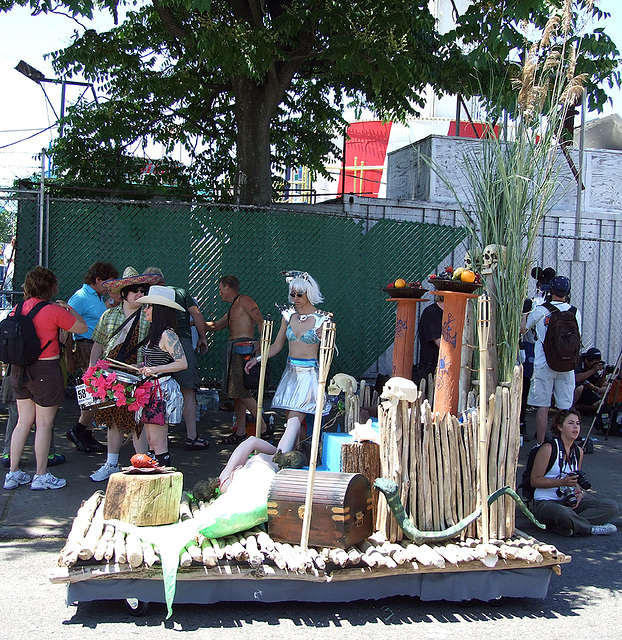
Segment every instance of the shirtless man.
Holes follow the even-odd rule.
[[[252,341],[255,333],[255,324],[260,330],[263,322],[263,317],[255,301],[247,295],[240,294],[239,290],[240,286],[237,278],[231,274],[221,278],[219,284],[219,292],[222,300],[231,303],[229,311],[218,320],[204,323],[206,331],[218,331],[228,327],[229,331],[229,339],[225,345],[223,360],[223,383],[222,390],[224,397],[234,399],[236,422],[236,430],[229,436],[222,440],[220,444],[238,444],[246,438],[246,409],[257,419],[257,403],[250,390],[246,389],[243,384],[243,371],[244,361],[242,355],[234,352],[233,346],[240,341]],[[267,432],[265,423],[262,418],[262,432]]]

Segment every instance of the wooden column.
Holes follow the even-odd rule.
[[[386,302],[397,302],[397,309],[392,367],[392,377],[402,377],[410,380],[412,376],[412,372],[414,353],[414,344],[417,315],[417,304],[428,300],[420,298],[388,298]]]
[[[441,340],[437,370],[433,409],[434,413],[440,413],[441,417],[448,412],[452,415],[456,415],[458,410],[459,388],[462,346],[462,339],[467,299],[478,298],[478,295],[451,291],[430,291],[434,295],[444,295],[444,303]]]

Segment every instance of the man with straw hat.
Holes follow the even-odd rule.
[[[142,346],[146,341],[150,326],[146,318],[139,299],[148,293],[150,286],[161,282],[161,276],[152,274],[140,274],[131,266],[125,269],[122,278],[106,281],[103,286],[108,293],[121,295],[121,304],[104,312],[96,326],[92,335],[93,343],[89,365],[94,366],[101,357],[110,358],[131,365],[141,365],[143,360]],[[110,475],[121,470],[118,461],[121,447],[125,436],[132,435],[135,453],[147,453],[148,447],[146,436],[143,432],[142,425],[136,423],[134,413],[127,410],[125,406],[120,407],[116,406],[97,410],[94,423],[100,427],[108,426],[107,451],[107,461],[89,477],[95,482],[106,481]]]

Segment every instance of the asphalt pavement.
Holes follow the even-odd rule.
[[[81,454],[63,435],[78,417],[78,407],[71,397],[58,412],[55,428],[57,451],[66,455],[67,462],[50,470],[68,481],[65,489],[36,492],[24,486],[12,491],[0,490],[0,564],[4,578],[0,585],[0,638],[31,637],[44,631],[47,637],[84,639],[96,633],[98,638],[140,637],[159,638],[175,632],[202,631],[200,637],[237,638],[269,633],[274,638],[289,638],[293,632],[307,639],[342,633],[343,637],[410,639],[415,632],[418,638],[479,638],[517,637],[529,631],[540,638],[620,638],[618,614],[621,605],[622,567],[620,560],[622,517],[613,522],[621,529],[615,535],[568,539],[538,529],[519,513],[516,525],[525,532],[555,545],[574,559],[563,567],[561,576],[552,576],[547,599],[508,599],[500,603],[430,603],[407,597],[365,601],[343,604],[309,604],[292,602],[287,604],[223,603],[209,606],[175,605],[172,619],[165,621],[164,605],[152,604],[144,617],[130,617],[122,601],[83,602],[76,606],[65,603],[66,587],[48,581],[80,504],[98,489],[105,490],[106,483],[93,483],[88,476],[105,461],[105,454]],[[219,473],[233,447],[216,446],[216,442],[229,428],[232,414],[211,409],[200,418],[199,433],[211,437],[211,447],[204,451],[185,451],[183,425],[170,428],[171,463],[184,473],[184,487],[190,490],[196,481]],[[622,438],[595,435],[595,453],[585,456],[583,468],[597,493],[614,498],[622,505]],[[33,474],[32,435],[27,444],[21,468]],[[127,444],[121,451],[121,465],[128,465],[133,448]],[[534,440],[523,444],[520,461],[524,464]],[[528,432],[533,435],[533,415],[528,414]],[[0,406],[0,425],[6,422],[6,410]]]

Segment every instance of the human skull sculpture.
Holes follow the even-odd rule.
[[[471,249],[466,251],[464,259],[464,264],[465,268],[475,272],[480,272],[482,267],[482,255],[480,251],[475,249]]]
[[[342,391],[346,392],[355,393],[358,386],[357,380],[353,376],[342,373],[337,373],[331,380],[327,390],[329,395],[334,396],[339,395]]]
[[[392,377],[384,385],[381,397],[388,399],[388,404],[397,405],[400,400],[405,400],[411,403],[415,401],[418,395],[418,389],[415,383],[411,380],[400,377]]]
[[[507,248],[501,245],[491,244],[484,248],[483,253],[482,274],[489,275],[496,269],[500,261],[502,265],[505,263]]]

